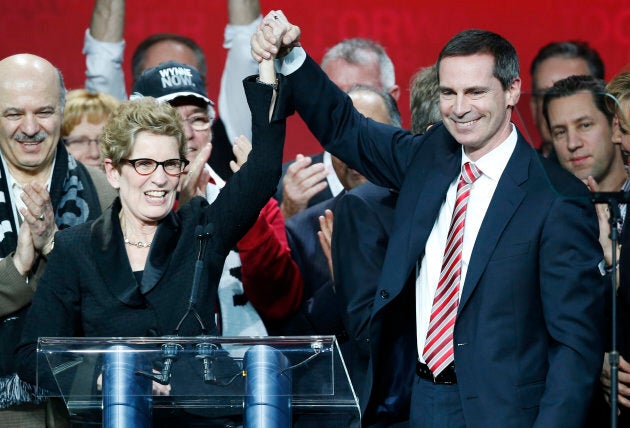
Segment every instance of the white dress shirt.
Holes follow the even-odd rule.
[[[449,187],[446,198],[440,209],[438,217],[426,243],[425,252],[416,281],[416,313],[418,354],[421,362],[425,362],[422,357],[429,325],[433,301],[440,275],[445,248],[455,201],[456,190],[460,175],[459,173]],[[512,131],[508,138],[497,147],[474,163],[483,173],[472,185],[467,207],[464,230],[459,294],[460,298],[465,280],[468,266],[478,233],[499,180],[514,150],[517,140],[517,133],[513,124]],[[472,162],[463,151],[462,158],[462,165],[467,162]]]
[[[343,185],[340,181],[334,169],[332,162],[332,155],[327,152],[323,152],[323,163],[325,166],[327,173],[326,179],[333,197],[335,197],[341,193],[344,189]]]
[[[27,208],[21,197],[23,190],[23,186],[15,180],[9,171],[9,169],[5,159],[1,155],[0,157],[2,164],[3,171],[6,171],[7,177],[7,185],[11,194],[12,204],[12,208],[14,219],[14,223],[17,229],[16,232],[18,232],[23,221],[23,217],[20,211],[20,208]],[[52,179],[52,175],[56,161],[56,150],[53,158],[53,162],[45,186],[46,190],[50,191]]]

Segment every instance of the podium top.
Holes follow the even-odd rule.
[[[203,408],[210,409],[242,408],[251,388],[253,377],[264,373],[269,379],[278,376],[288,379],[290,389],[278,394],[289,394],[294,413],[342,412],[359,415],[358,403],[336,340],[334,336],[261,337],[217,337],[213,336],[179,337],[162,337],[57,338],[45,337],[38,340],[38,386],[50,390],[50,395],[62,397],[71,413],[100,412],[105,389],[102,384],[103,375],[114,365],[127,371],[131,382],[151,381],[170,385],[170,395],[164,396],[152,395],[153,407]]]

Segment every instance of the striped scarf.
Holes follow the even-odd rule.
[[[86,168],[69,155],[63,144],[59,143],[56,150],[56,158],[49,192],[55,216],[55,222],[60,230],[94,219],[101,213],[97,192]],[[23,403],[38,403],[37,394],[34,387],[21,381],[15,373],[16,369],[12,351],[19,339],[28,307],[24,307],[15,313],[0,318],[0,409]],[[11,197],[12,195],[8,185],[7,172],[0,167],[0,260],[16,250],[18,230],[13,213]]]

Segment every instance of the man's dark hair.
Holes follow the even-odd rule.
[[[543,114],[549,127],[548,106],[552,100],[573,95],[582,92],[589,92],[591,95],[596,106],[605,116],[610,124],[612,125],[613,113],[607,108],[605,90],[605,81],[596,77],[595,76],[570,76],[554,83],[552,87],[545,91],[543,99]]]
[[[493,74],[500,82],[504,90],[507,90],[514,81],[520,76],[519,67],[519,61],[514,47],[510,42],[498,34],[488,31],[476,29],[471,29],[460,32],[453,37],[440,52],[437,62],[438,83],[439,81],[439,71],[441,60],[447,57],[462,56],[468,56],[476,54],[489,54],[494,57],[495,62]]]
[[[585,41],[562,41],[560,42],[552,42],[542,47],[533,60],[530,69],[530,74],[532,77],[532,91],[538,90],[535,80],[535,74],[541,63],[548,59],[553,58],[581,59],[585,61],[589,69],[591,75],[602,80],[605,74],[604,64],[598,52],[592,48]]]
[[[154,45],[161,42],[168,41],[183,44],[192,50],[196,56],[197,64],[190,64],[198,70],[205,85],[207,69],[207,65],[204,53],[199,45],[193,40],[185,36],[169,33],[158,33],[144,39],[137,47],[133,54],[131,63],[132,67],[132,73],[134,81],[138,78],[144,69],[144,62],[147,50]]]

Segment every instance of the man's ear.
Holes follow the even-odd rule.
[[[400,95],[400,87],[396,84],[395,84],[388,90],[389,94],[393,97],[396,102],[398,102]]]
[[[120,181],[120,174],[117,168],[113,164],[111,159],[107,158],[104,161],[105,172],[108,180],[110,184],[114,189],[118,190],[120,187],[119,179]]]
[[[519,100],[521,92],[521,81],[520,77],[514,78],[514,80],[506,90],[506,102],[507,106],[511,107],[515,107]]]

